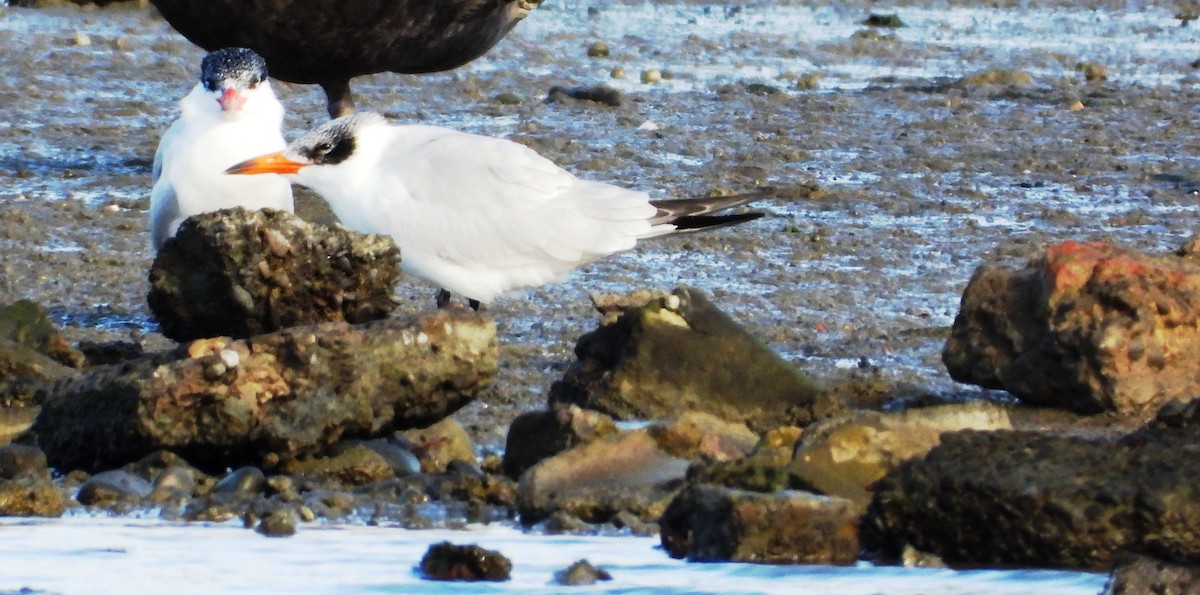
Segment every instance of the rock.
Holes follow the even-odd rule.
[[[40,412],[40,407],[0,407],[0,445],[10,444],[17,437],[23,434],[32,426]]]
[[[71,347],[41,306],[29,300],[20,300],[0,309],[0,341],[11,341],[40,353],[67,367],[78,368],[82,367],[86,359],[81,352]],[[0,378],[6,377],[4,366],[0,362]]]
[[[290,537],[296,533],[298,520],[297,514],[289,508],[281,508],[273,511],[263,517],[255,529],[256,532],[267,537]]]
[[[523,524],[530,525],[560,511],[593,523],[607,522],[620,511],[629,511],[641,518],[657,519],[683,483],[690,461],[664,451],[646,429],[623,433],[583,444],[540,462],[523,473],[518,484],[518,510]]]
[[[442,473],[452,461],[463,461],[474,464],[476,459],[474,443],[463,427],[456,420],[445,418],[425,428],[408,430],[398,433],[399,442],[419,457],[421,471],[427,473]]]
[[[604,85],[566,87],[554,86],[548,91],[547,103],[559,102],[565,99],[596,103],[611,107],[618,107],[622,104],[621,94],[617,89]]]
[[[891,28],[900,28],[905,26],[899,16],[895,13],[889,14],[883,14],[871,13],[861,24],[872,27]]]
[[[663,546],[671,556],[695,562],[745,562],[779,564],[816,564],[851,565],[857,560],[859,546],[857,530],[858,517],[851,502],[844,499],[820,496],[801,491],[779,491],[770,494],[708,485],[695,485],[683,491],[673,500],[660,521]]]
[[[148,481],[136,475],[124,470],[110,470],[96,474],[85,482],[80,488],[76,495],[76,500],[82,505],[104,508],[111,508],[117,505],[140,503],[152,493],[153,487]]]
[[[32,430],[53,465],[63,469],[93,469],[122,464],[157,449],[173,450],[201,468],[221,469],[248,464],[270,467],[303,454],[318,453],[344,436],[377,437],[400,428],[431,424],[471,401],[492,380],[498,366],[494,323],[482,316],[456,309],[353,326],[341,323],[295,328],[240,341],[223,338],[193,342],[174,351],[94,371],[55,383]]]
[[[257,495],[263,493],[267,485],[267,479],[263,471],[255,467],[246,466],[231,472],[219,481],[212,489],[213,494]]]
[[[757,341],[695,289],[678,288],[671,295],[628,310],[618,320],[582,337],[575,349],[578,360],[550,390],[550,403],[573,404],[600,411],[622,420],[668,418],[682,411],[705,411],[728,420],[747,423],[752,429],[762,430],[789,425],[804,426],[837,413],[842,407],[813,381]]]
[[[588,45],[586,52],[587,56],[595,58],[598,57],[609,57],[610,53],[610,49],[608,45],[602,42],[597,41]]]
[[[677,457],[712,462],[724,462],[743,458],[754,449],[760,438],[743,423],[729,422],[710,414],[702,412],[687,411],[682,413],[677,419],[668,423],[657,423],[648,427],[648,431],[661,449]]]
[[[58,517],[63,515],[67,506],[67,499],[63,492],[47,479],[28,475],[22,475],[13,479],[0,480],[0,516],[41,517]]]
[[[150,271],[149,305],[164,335],[179,341],[221,336],[243,338],[289,327],[329,322],[362,323],[386,317],[395,307],[392,296],[399,277],[399,251],[388,236],[359,234],[342,228],[308,224],[290,213],[270,210],[248,211],[240,208],[201,214],[184,221],[173,240],[169,240],[158,253]]]
[[[788,470],[801,429],[793,427],[786,427],[773,430],[765,434],[750,454],[733,460],[717,461],[701,468],[693,467],[688,478],[694,483],[707,483],[761,492],[774,492],[788,486]]]
[[[1068,242],[1051,247],[1019,271],[984,265],[976,270],[963,296],[960,309],[943,352],[943,361],[954,380],[1008,391],[1029,404],[1066,408],[1081,413],[1112,411],[1132,415],[1147,415],[1172,399],[1191,399],[1200,394],[1200,381],[1195,372],[1195,363],[1200,356],[1200,264],[1190,258],[1145,256],[1102,243]]]
[[[279,468],[280,472],[292,475],[317,476],[333,479],[344,485],[355,486],[394,477],[391,463],[375,450],[362,444],[350,444],[335,449],[331,456],[305,457],[284,462]]]
[[[1091,82],[1103,81],[1108,79],[1107,70],[1104,65],[1091,62],[1085,62],[1077,65],[1077,69],[1083,74],[1085,80]]]
[[[1194,430],[1179,430],[1176,438],[1160,432],[1157,440],[1145,440],[1136,432],[1128,440],[1094,440],[1004,430],[989,432],[966,431],[943,434],[941,443],[923,458],[903,463],[879,482],[864,522],[864,543],[888,556],[898,555],[905,544],[936,555],[951,565],[1012,565],[1109,571],[1119,555],[1127,552],[1142,553],[1173,562],[1190,563],[1200,559],[1200,501],[1194,497],[1200,459],[1180,454],[1194,450],[1199,437]]]
[[[456,545],[449,542],[442,542],[431,546],[420,562],[420,570],[426,579],[446,581],[509,581],[512,566],[511,561],[499,552],[484,549],[476,545]]]
[[[939,442],[944,432],[968,429],[984,430],[1013,429],[1006,410],[990,403],[971,403],[963,405],[954,404],[909,410],[901,413],[857,412],[847,417],[828,420],[808,427],[800,439],[788,471],[791,487],[842,497],[854,502],[860,510],[865,509],[872,497],[871,486],[902,462],[923,456]]]
[[[740,458],[753,448],[755,437],[741,424],[733,424],[705,414],[686,413],[678,419],[589,441],[541,461],[522,474],[519,481],[517,506],[523,522],[528,525],[538,522],[556,512],[565,512],[591,523],[614,522],[614,516],[628,512],[641,521],[655,521],[683,483],[689,468],[696,461],[719,461]]]
[[[1032,75],[1025,71],[1005,69],[992,69],[967,76],[959,80],[957,86],[964,87],[996,86],[1017,87],[1024,87],[1032,85],[1034,81]]]
[[[38,448],[34,446],[9,444],[11,445],[0,446],[0,479],[7,480],[22,476],[29,476],[49,480],[50,472],[45,454]]]
[[[528,412],[520,415],[511,424],[507,435],[503,463],[505,474],[515,478],[541,460],[574,447],[617,433],[617,428],[611,417],[601,413],[583,409],[574,405],[565,406],[559,405],[548,410]]]
[[[0,380],[23,378],[41,381],[63,378],[75,374],[74,370],[39,352],[32,348],[7,339],[0,339]]]
[[[1200,565],[1194,564],[1185,565],[1168,563],[1145,556],[1128,556],[1118,562],[1102,595],[1183,594],[1200,592]]]
[[[613,578],[611,574],[605,570],[594,566],[585,558],[572,563],[569,567],[554,574],[554,581],[558,584],[566,586],[592,585],[599,581],[609,581]]]
[[[372,450],[386,462],[391,469],[392,475],[396,477],[404,477],[422,473],[422,461],[411,451],[389,439],[388,438],[356,442]]]
[[[154,491],[166,494],[171,494],[184,497],[191,497],[195,492],[197,487],[194,472],[191,468],[179,466],[173,466],[165,469],[157,475],[152,482]]]

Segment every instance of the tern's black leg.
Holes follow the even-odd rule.
[[[342,116],[347,115],[354,111],[354,105],[349,83],[349,80],[340,80],[320,83],[327,97],[327,109],[332,119]]]
[[[436,305],[439,309],[447,307],[449,305],[451,298],[451,293],[446,289],[442,288],[438,290],[435,296]]]
[[[447,307],[451,301],[452,295],[447,289],[442,288],[438,290],[435,296],[436,305],[439,309]],[[478,312],[481,306],[481,302],[478,300],[468,298],[468,304],[472,310]]]

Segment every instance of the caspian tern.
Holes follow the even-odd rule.
[[[208,50],[234,46],[252,48],[266,59],[275,78],[294,83],[321,84],[327,96],[327,109],[333,118],[353,112],[349,80],[355,76],[384,72],[416,74],[451,70],[482,56],[508,34],[516,24],[538,6],[543,0],[151,0],[166,20],[190,41]]]
[[[157,250],[175,233],[180,223],[191,215],[239,206],[251,209],[268,208],[293,211],[292,189],[287,180],[277,175],[248,180],[223,175],[225,168],[249,157],[287,148],[281,132],[284,109],[275,96],[268,81],[265,61],[251,50],[231,47],[208,54],[202,61],[200,82],[180,102],[181,114],[162,137],[156,153],[152,172],[153,186],[151,194],[150,219],[152,246]]]
[[[703,199],[651,201],[648,193],[581,179],[517,142],[425,125],[393,125],[376,113],[358,113],[333,120],[293,141],[286,150],[250,159],[226,171],[237,174],[279,174],[322,195],[343,224],[357,231],[390,235],[401,249],[401,268],[440,285],[439,305],[445,305],[449,291],[468,297],[473,308],[512,288],[545,284],[563,278],[574,267],[608,254],[633,248],[639,239],[738,223],[759,217],[762,213],[710,214],[762,197],[758,194]]]

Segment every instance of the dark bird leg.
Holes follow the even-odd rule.
[[[348,79],[330,81],[320,83],[327,97],[327,110],[332,119],[352,113],[354,110],[353,100]]]
[[[451,300],[452,293],[443,288],[439,289],[435,297],[437,307],[440,309],[448,306]],[[472,310],[478,312],[481,306],[481,301],[473,299],[468,299],[468,304]]]

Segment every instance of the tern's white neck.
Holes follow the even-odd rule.
[[[388,153],[388,147],[397,129],[382,122],[356,130],[354,137],[354,149],[349,157],[337,164],[308,166],[289,177],[295,182],[311,189],[324,197],[341,222],[347,227],[361,231],[375,231],[379,226],[379,217],[390,205],[379,203],[380,187],[385,186],[390,197],[402,196],[406,191],[402,180],[398,177],[391,175],[385,159]]]

